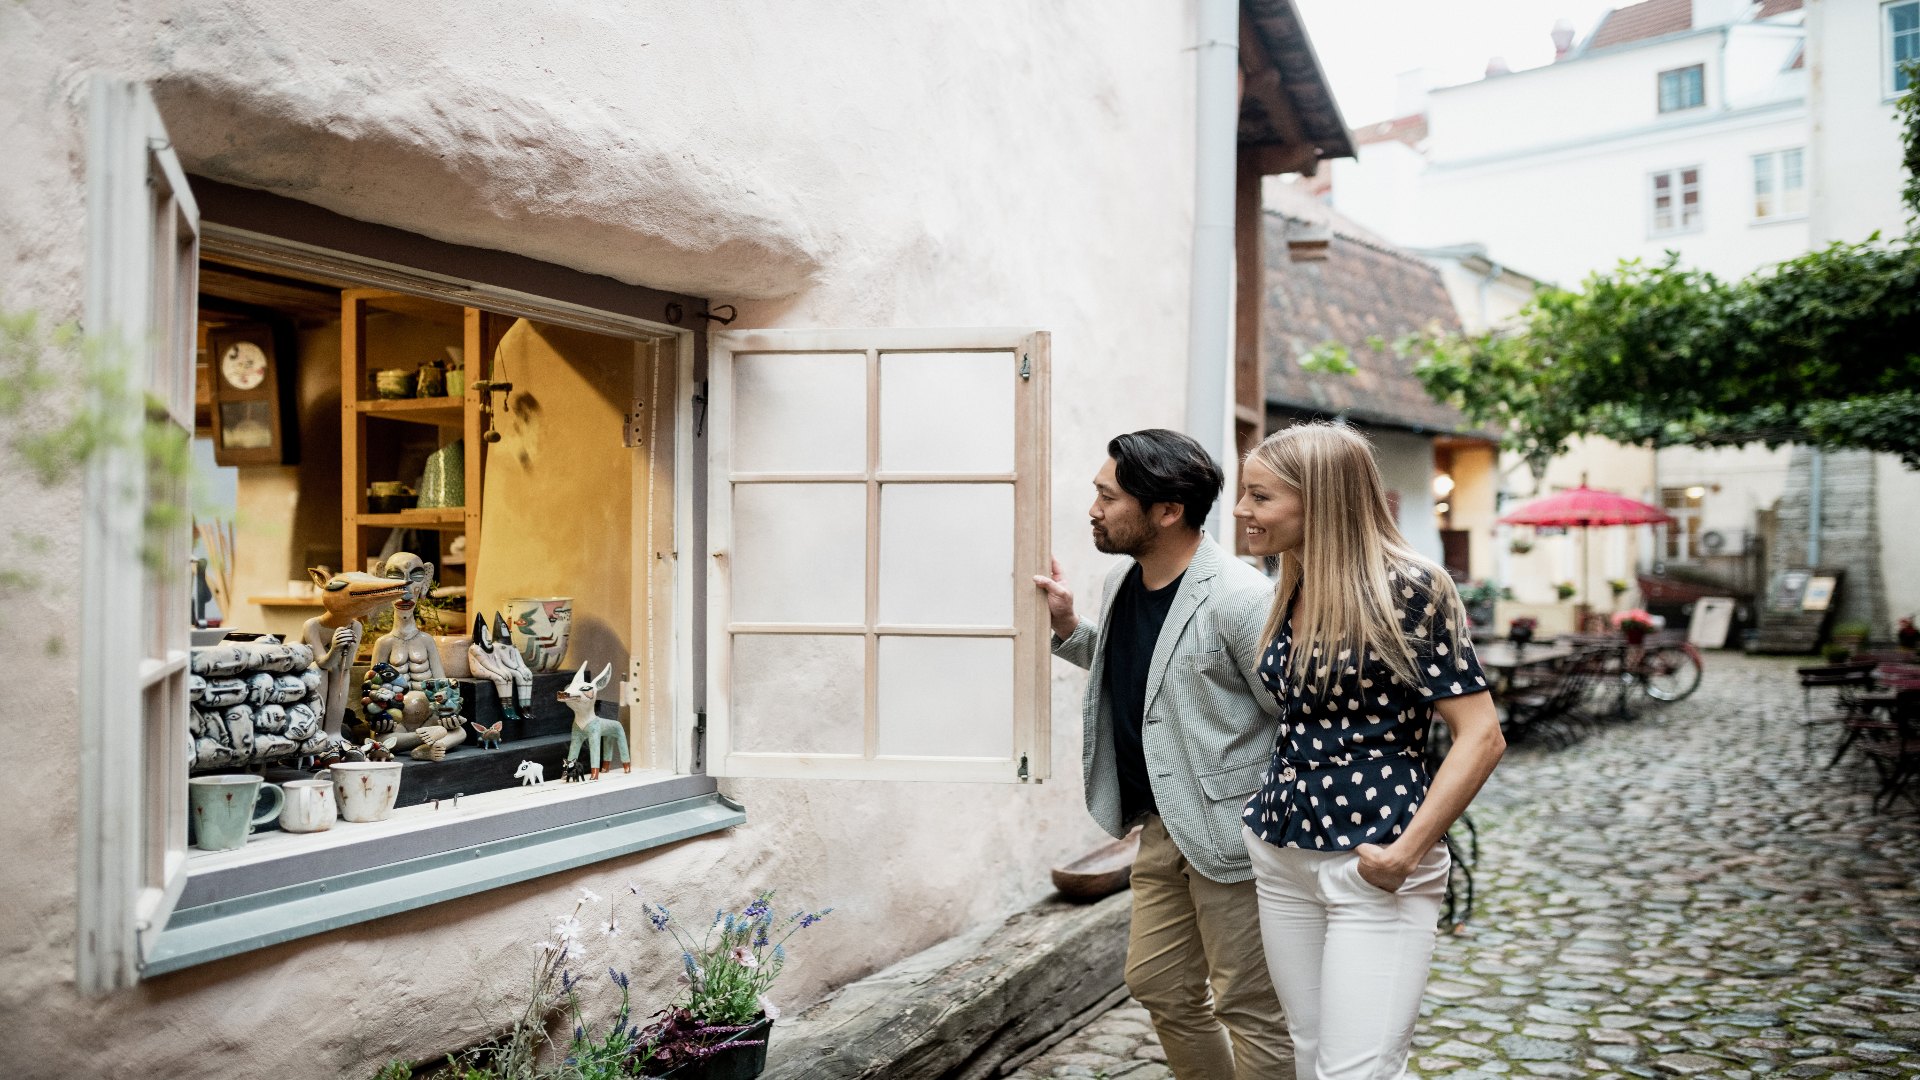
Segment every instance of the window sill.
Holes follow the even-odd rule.
[[[711,777],[638,772],[570,786],[561,792],[515,789],[464,799],[460,807],[433,810],[431,804],[397,810],[387,822],[340,826],[321,834],[262,836],[235,852],[195,854],[184,896],[142,968],[143,976],[153,976],[728,828],[745,822],[744,808],[718,793]]]
[[[1765,217],[1757,217],[1751,218],[1749,223],[1750,227],[1763,227],[1784,224],[1793,224],[1804,223],[1810,218],[1806,212],[1782,214]]]

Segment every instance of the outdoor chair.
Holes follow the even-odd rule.
[[[1538,737],[1557,749],[1572,745],[1597,718],[1591,706],[1596,696],[1606,697],[1609,665],[1605,649],[1585,646],[1552,668],[1530,670],[1524,680],[1513,684],[1502,697],[1508,714],[1502,728],[1513,742]]]
[[[1875,688],[1875,669],[1880,665],[1870,660],[1796,668],[1803,691],[1803,715],[1804,747],[1807,757],[1812,757],[1815,730],[1841,724],[1856,713],[1859,697]],[[1815,690],[1833,691],[1833,701],[1828,711],[1816,713],[1812,697]]]
[[[1860,748],[1879,774],[1881,785],[1874,804],[1877,810],[1890,809],[1896,797],[1904,795],[1920,809],[1920,803],[1908,789],[1912,782],[1920,778],[1920,688],[1899,690],[1886,705],[1884,719],[1871,714],[1848,721],[1849,741],[1858,738]]]

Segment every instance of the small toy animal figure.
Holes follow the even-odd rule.
[[[512,643],[505,620],[496,611],[491,631],[483,616],[476,614],[472,638],[468,648],[469,663],[475,677],[485,677],[495,685],[505,716],[518,720],[521,712],[530,711],[532,674],[518,648]]]
[[[588,779],[587,773],[588,769],[585,761],[576,760],[563,763],[563,783],[584,782]]]
[[[346,709],[351,668],[363,635],[363,619],[407,593],[408,582],[357,572],[346,572],[329,577],[312,568],[308,572],[321,588],[320,596],[326,612],[304,623],[302,640],[312,649],[318,669],[325,677],[319,696],[325,703],[322,728],[327,735],[339,735]]]
[[[514,778],[520,780],[521,786],[539,785],[544,783],[544,765],[530,760],[522,760],[518,765],[513,775]]]
[[[583,664],[566,689],[558,693],[558,699],[574,712],[571,738],[566,762],[570,769],[578,761],[584,742],[591,765],[591,778],[597,779],[601,771],[603,753],[607,756],[609,768],[617,756],[625,772],[631,772],[631,757],[625,729],[618,720],[599,717],[594,712],[596,694],[610,682],[611,665],[606,665],[597,678],[589,677],[590,664]]]
[[[473,728],[477,735],[479,746],[486,749],[497,749],[500,745],[504,719],[486,727],[474,722],[469,722],[469,726]]]

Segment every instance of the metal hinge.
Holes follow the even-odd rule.
[[[705,759],[707,724],[707,713],[699,710],[696,714],[696,721],[693,738],[693,759],[691,771],[695,773],[701,773],[705,771]]]
[[[1030,779],[1030,775],[1028,759],[1028,755],[1024,751],[1021,755],[1017,775],[1018,779],[1023,782]]]
[[[694,434],[697,439],[703,436],[708,408],[708,381],[702,380],[691,400],[696,410],[695,417]]]
[[[639,399],[634,399],[623,423],[623,445],[628,448],[640,447],[644,443],[645,421],[645,402]]]
[[[1031,365],[1030,354],[1023,351],[1021,354],[1021,364],[1019,372],[1020,377],[1024,380],[1030,380],[1031,376]]]

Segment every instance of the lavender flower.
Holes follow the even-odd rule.
[[[624,991],[628,989],[630,980],[628,974],[609,967],[609,975],[614,984]]]

